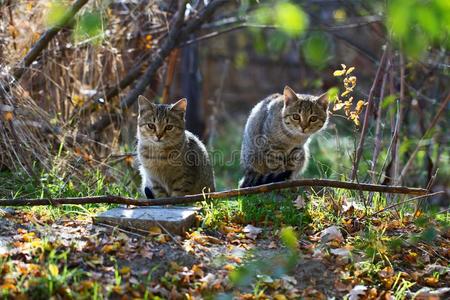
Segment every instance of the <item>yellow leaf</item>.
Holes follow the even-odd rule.
[[[235,266],[234,266],[230,264],[226,264],[223,268],[228,271],[231,271],[235,269]]]
[[[23,241],[26,242],[32,242],[36,237],[35,238],[35,234],[34,232],[30,232],[25,234],[22,236]]]
[[[153,226],[149,228],[149,234],[152,235],[158,235],[162,234],[162,231],[160,227],[156,226]]]
[[[360,114],[362,110],[362,108],[366,105],[368,104],[362,100],[359,100],[357,103],[355,110],[356,115],[357,114]]]
[[[121,295],[124,292],[121,286],[114,286],[112,289],[112,291],[116,293]]]
[[[6,283],[2,285],[0,285],[0,290],[5,290],[16,291],[16,289],[17,289],[15,285],[11,283]]]
[[[348,90],[344,91],[341,95],[341,97],[343,97],[351,93],[351,90]]]
[[[130,267],[122,267],[120,270],[120,274],[125,275],[130,273],[131,271]]]
[[[433,276],[429,277],[425,277],[424,280],[424,281],[426,285],[435,287],[437,286],[439,282],[438,278],[437,278]]]
[[[353,70],[354,72],[355,67],[351,67],[347,70],[346,75],[349,75]]]
[[[344,102],[339,102],[341,103],[335,103],[334,108],[333,106],[333,111],[335,111],[339,110],[343,108],[345,104]]]
[[[120,245],[118,242],[116,242],[111,245],[109,244],[102,247],[102,252],[107,254],[108,253],[112,252],[118,249]]]
[[[345,74],[345,70],[336,70],[333,72],[333,76],[337,77],[340,76],[344,75]]]
[[[281,294],[277,294],[272,298],[275,300],[287,300],[286,296],[285,296]]]
[[[10,111],[8,111],[4,113],[4,119],[7,121],[12,121],[14,116],[12,112]]]
[[[345,64],[341,64],[341,66],[343,69],[344,70],[347,68]]]
[[[58,276],[59,272],[59,270],[57,266],[58,265],[53,264],[49,264],[48,268],[51,275],[54,277]]]
[[[84,104],[84,100],[83,97],[82,97],[78,95],[75,95],[72,97],[72,101],[75,106],[78,107],[82,106]]]

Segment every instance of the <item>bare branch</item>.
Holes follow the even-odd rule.
[[[381,76],[382,70],[384,70],[385,63],[387,56],[388,51],[387,46],[385,48],[377,70],[376,75],[369,93],[368,100],[368,104],[366,109],[361,133],[355,156],[355,160],[353,164],[350,178],[352,181],[355,179],[362,154],[365,138],[367,131],[369,123],[369,119],[373,102],[373,98],[376,86]]]

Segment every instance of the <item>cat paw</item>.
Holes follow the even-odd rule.
[[[155,199],[155,197],[152,191],[149,187],[145,187],[144,190],[145,194],[148,200],[149,199]]]

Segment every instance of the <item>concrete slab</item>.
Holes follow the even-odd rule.
[[[157,226],[170,232],[174,234],[181,235],[194,224],[196,214],[199,208],[191,207],[149,207],[127,208],[119,207],[104,212],[94,217],[93,220],[95,224],[103,223],[114,226],[118,226],[131,231],[140,232],[138,233],[148,232],[151,227]]]

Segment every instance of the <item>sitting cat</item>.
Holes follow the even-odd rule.
[[[215,191],[215,185],[213,171],[205,146],[195,135],[185,129],[185,113],[187,105],[187,99],[182,99],[172,105],[160,104],[154,104],[143,96],[138,96],[139,110],[137,133],[138,144],[137,149],[138,158],[140,163],[140,172],[142,179],[142,189],[147,198],[188,195],[211,191]]]
[[[283,94],[274,94],[259,102],[252,110],[245,126],[241,154],[241,164],[244,169],[244,176],[240,183],[241,188],[282,181],[295,178],[297,174],[303,171],[307,165],[309,153],[308,146],[311,136],[326,127],[328,119],[328,102],[327,93],[318,97],[310,95],[296,94],[290,87],[286,86]]]

